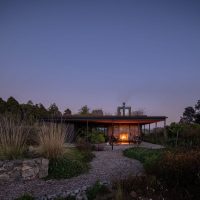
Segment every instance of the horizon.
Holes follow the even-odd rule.
[[[102,109],[108,113],[115,113],[118,106],[125,102],[135,110],[143,110],[145,115],[168,116],[167,122],[178,122],[186,106],[194,106],[199,99],[200,71],[200,2],[195,0],[187,1],[160,1],[156,0],[148,1],[70,1],[7,1],[1,0],[0,5],[0,21],[1,25],[0,34],[0,97],[6,100],[12,95],[19,103],[26,103],[31,99],[34,104],[42,103],[47,109],[54,101],[62,112],[68,107],[74,113],[85,105],[92,109]]]

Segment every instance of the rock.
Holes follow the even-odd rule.
[[[0,167],[2,167],[4,163],[3,161],[0,161]]]
[[[29,180],[35,177],[36,176],[35,171],[35,169],[29,166],[23,166],[22,169],[22,176],[23,180]]]
[[[0,174],[0,181],[9,181],[9,175],[4,173],[5,174]]]
[[[130,194],[131,197],[135,199],[136,197],[137,199],[137,193],[135,191],[131,191]]]
[[[87,186],[83,186],[82,189],[82,191],[86,191],[87,190]]]
[[[12,170],[14,165],[14,164],[11,160],[9,163],[9,161],[5,163],[4,162],[3,168],[4,166],[4,169],[8,170]]]
[[[53,195],[48,195],[47,198],[48,200],[52,200],[56,198],[58,196],[55,194],[51,194]]]
[[[76,200],[83,200],[83,199],[82,195],[78,194],[76,197]]]
[[[77,194],[81,191],[78,189],[77,189],[73,191],[75,192],[73,193]]]
[[[19,180],[17,181],[24,180],[29,180],[37,178],[37,177],[42,178],[47,176],[48,174],[48,165],[49,161],[47,159],[39,158],[35,158],[37,159],[20,160],[4,161],[0,161],[2,166],[1,168],[0,166],[0,176],[1,181],[8,181]]]

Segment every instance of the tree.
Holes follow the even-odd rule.
[[[53,105],[52,103],[48,109],[48,114],[51,116],[61,116],[61,111],[60,113],[59,109],[55,103],[53,103]]]
[[[92,110],[92,113],[91,114],[95,116],[103,116],[103,110],[101,109],[96,109]]]
[[[195,120],[195,109],[194,108],[190,106],[191,107],[186,107],[184,112],[183,113],[183,117],[181,117],[181,122],[188,123],[193,123]]]
[[[85,106],[84,106],[79,110],[79,114],[82,115],[86,115],[90,114],[89,110],[90,110],[86,104]]]
[[[71,110],[68,108],[64,111],[64,112],[63,116],[66,117],[64,116],[68,116],[72,114]]]
[[[200,100],[198,100],[196,105],[195,106],[195,113],[196,111],[195,118],[195,122],[199,124],[200,124]]]
[[[180,122],[183,123],[195,123],[200,124],[200,101],[199,99],[194,107],[193,108],[192,106],[186,107],[183,113],[183,117],[182,115]]]
[[[3,114],[6,112],[7,106],[5,101],[1,98],[0,99],[0,113]]]
[[[11,97],[10,96],[7,100],[7,104],[6,102],[7,106],[7,110],[8,112],[13,114],[14,115],[21,115],[21,111],[20,106],[18,102],[15,98]]]

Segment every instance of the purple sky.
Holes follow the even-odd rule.
[[[9,96],[13,96],[21,103],[25,103],[30,99],[35,103],[42,103],[47,107],[55,101],[62,111],[67,107],[71,108],[74,113],[82,106],[86,104],[92,109],[97,108],[102,108],[107,112],[114,113],[118,105],[125,101],[135,109],[143,109],[146,115],[165,115],[169,117],[168,122],[178,121],[185,107],[190,105],[194,105],[200,97],[200,0],[179,1],[173,0],[147,0],[113,1],[109,0],[93,1],[77,1],[45,0],[19,1],[0,0],[0,97],[6,100]]]

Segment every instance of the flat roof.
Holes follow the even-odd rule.
[[[165,116],[148,116],[144,115],[140,116],[101,116],[81,115],[68,115],[70,116],[62,117],[56,117],[49,119],[44,119],[44,121],[64,122],[73,123],[79,122],[80,123],[86,123],[105,124],[117,124],[121,123],[128,124],[149,124],[164,121],[168,118]]]

